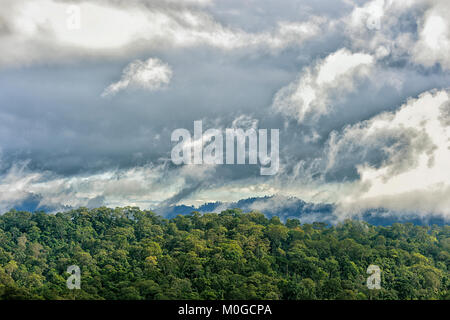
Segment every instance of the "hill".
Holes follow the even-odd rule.
[[[157,208],[154,211],[163,216],[170,218],[176,217],[179,214],[184,215],[189,214],[195,211],[201,213],[216,212],[220,212],[227,209],[232,209],[239,208],[246,212],[255,211],[262,212],[269,218],[276,216],[285,221],[288,219],[298,219],[302,223],[306,223],[321,222],[329,224],[335,224],[342,220],[342,219],[334,204],[320,203],[309,203],[295,197],[288,197],[280,195],[260,197],[254,197],[228,203],[224,202],[214,202],[205,204],[197,207],[184,205],[171,206],[167,207]],[[386,226],[395,223],[412,223],[416,225],[444,225],[450,222],[439,215],[430,213],[423,215],[416,212],[403,212],[391,211],[381,208],[373,208],[352,216],[353,220],[365,221],[373,225],[381,225]]]
[[[450,263],[450,226],[415,226],[411,223],[397,224],[387,227],[375,226],[359,221],[347,221],[329,227],[322,223],[302,224],[296,219],[289,219],[283,224],[278,217],[267,218],[261,212],[244,213],[239,209],[229,209],[220,213],[192,214],[166,219],[150,211],[144,211],[131,207],[111,209],[103,207],[95,209],[81,208],[57,214],[35,213],[12,210],[0,216],[0,299],[319,299],[449,299],[450,277],[448,267]],[[72,265],[80,266],[81,274],[81,290],[69,290],[66,286],[67,268]],[[381,290],[369,290],[366,285],[368,265],[378,265],[381,270]]]

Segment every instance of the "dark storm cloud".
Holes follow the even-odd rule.
[[[155,161],[159,158],[169,156],[171,148],[170,135],[175,128],[184,128],[193,131],[193,120],[204,119],[219,120],[222,126],[230,125],[234,118],[246,112],[260,116],[266,113],[265,109],[271,102],[272,95],[280,85],[293,77],[294,72],[272,66],[264,67],[263,61],[236,61],[218,52],[209,53],[184,51],[182,57],[165,55],[163,59],[171,64],[175,77],[166,90],[150,93],[137,89],[119,93],[113,98],[100,99],[100,94],[124,66],[123,62],[114,67],[109,64],[110,71],[102,64],[79,64],[68,67],[42,67],[20,71],[16,70],[3,72],[0,76],[2,91],[0,99],[5,134],[0,138],[3,152],[14,160],[31,159],[31,167],[63,174],[69,174],[87,170],[101,170],[117,166],[126,168],[134,166],[143,161]]]

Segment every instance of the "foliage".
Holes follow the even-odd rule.
[[[103,207],[91,210],[82,208],[68,212],[53,214],[10,211],[0,216],[0,299],[449,299],[450,226],[415,226],[411,224],[395,224],[389,227],[376,227],[360,221],[346,221],[335,226],[329,226],[319,223],[301,225],[297,220],[289,220],[284,224],[277,218],[267,219],[263,214],[256,212],[244,213],[238,209],[206,214],[193,213],[167,220],[151,212],[132,207],[111,209]],[[381,267],[382,290],[369,290],[366,285],[367,268],[371,263]],[[67,290],[67,268],[70,264],[81,267],[81,290]]]

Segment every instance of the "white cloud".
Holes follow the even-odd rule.
[[[37,0],[33,1],[17,0],[4,0],[6,9],[0,15],[5,24],[6,34],[0,33],[0,39],[4,45],[4,50],[0,56],[0,64],[6,65],[13,64],[32,63],[51,60],[53,62],[69,57],[86,56],[123,56],[130,52],[153,49],[187,47],[205,45],[227,50],[246,47],[264,47],[270,50],[278,50],[290,45],[297,45],[319,33],[323,19],[313,17],[310,21],[300,22],[280,22],[278,26],[267,32],[251,33],[219,23],[205,8],[210,5],[210,1],[187,1],[182,3],[171,1],[141,2],[137,1],[121,2],[92,1],[74,2],[62,2],[54,0]],[[67,22],[71,15],[67,11],[69,5],[75,3],[80,10],[80,29],[68,29]]]
[[[298,197],[306,201],[333,203],[337,205],[337,218],[342,219],[348,218],[370,209],[383,208],[398,215],[406,215],[425,218],[432,213],[450,220],[450,125],[450,89],[444,90],[433,90],[425,92],[415,99],[410,99],[395,111],[381,113],[367,120],[345,127],[339,132],[331,132],[323,153],[319,158],[299,161],[292,171],[282,172],[269,183],[274,192]],[[331,175],[340,175],[334,179]]]
[[[296,81],[281,89],[275,96],[273,104],[274,109],[287,115],[295,118],[299,123],[303,122],[307,115],[319,116],[327,113],[332,103],[330,100],[332,95],[336,97],[342,94],[352,91],[356,80],[368,75],[374,62],[374,58],[370,55],[363,53],[353,53],[346,49],[341,49],[331,54],[324,59],[319,61],[314,67],[305,69]]]
[[[443,195],[450,190],[450,128],[446,124],[450,103],[449,90],[425,92],[419,98],[410,100],[397,111],[393,113],[384,113],[362,123],[348,127],[339,138],[330,140],[329,159],[329,167],[334,165],[334,161],[341,146],[345,144],[347,153],[351,153],[357,149],[368,150],[374,146],[379,148],[379,152],[387,156],[382,162],[375,166],[365,162],[357,164],[357,169],[361,179],[355,183],[355,191],[343,196],[339,202],[343,211],[354,211],[377,207],[382,207],[392,210],[415,212],[430,212],[439,213],[450,217],[450,200]],[[377,145],[377,140],[391,138],[392,144],[381,143]]]
[[[446,0],[407,0],[403,1],[385,0],[374,0],[366,3],[362,6],[356,6],[349,15],[337,21],[331,21],[332,25],[343,24],[350,41],[350,46],[355,50],[364,50],[376,55],[378,60],[390,55],[395,59],[407,57],[413,63],[422,65],[426,67],[430,67],[439,62],[444,69],[450,69],[450,59],[448,53],[450,49],[450,25],[447,20],[450,13],[450,3]],[[417,31],[415,25],[419,26]]]
[[[173,197],[201,181],[210,179],[215,170],[215,166],[181,166],[173,170],[168,170],[166,164],[154,165],[150,164],[124,170],[111,170],[100,173],[88,175],[79,175],[71,177],[58,176],[48,172],[37,172],[29,170],[26,162],[14,166],[4,174],[0,175],[0,214],[10,209],[28,199],[30,195],[37,195],[40,201],[39,206],[61,208],[65,206],[73,207],[86,206],[94,200],[102,199],[103,204],[111,207],[118,206],[139,206],[146,209],[153,208],[162,202]]]
[[[365,5],[361,7],[357,7],[353,10],[351,14],[350,25],[354,28],[381,29],[381,20],[384,16],[384,12],[385,0],[375,0],[365,4]]]
[[[450,36],[448,19],[450,4],[445,0],[373,0],[357,6],[346,16],[327,20],[322,17],[313,16],[305,21],[290,21],[280,20],[277,25],[261,32],[249,32],[222,22],[214,16],[214,2],[206,0],[173,1],[169,0],[141,1],[111,1],[93,0],[89,1],[21,0],[3,0],[0,16],[6,32],[0,34],[3,50],[0,61],[4,65],[53,61],[82,56],[106,56],[111,57],[124,56],[131,52],[165,48],[180,48],[206,45],[226,50],[242,48],[263,49],[274,53],[291,46],[297,46],[312,38],[342,31],[348,38],[348,49],[354,52],[365,52],[379,59],[389,56],[400,58],[406,55],[414,62],[428,67],[438,62],[446,69],[450,68],[449,57]],[[77,30],[67,29],[68,5],[74,3],[79,6],[81,15],[81,28]],[[415,23],[420,27],[414,31]]]
[[[428,67],[432,66],[436,63],[440,63],[442,67],[449,70],[450,68],[450,24],[448,19],[450,15],[450,3],[447,1],[436,1],[433,7],[426,12],[423,20],[420,24],[419,39],[413,49],[413,57],[415,61]]]
[[[137,60],[132,62],[124,69],[120,80],[108,86],[102,94],[103,97],[116,94],[116,93],[129,87],[134,87],[149,90],[155,90],[159,89],[170,82],[172,75],[172,71],[170,66],[155,58],[150,58],[145,61]]]
[[[2,175],[0,175],[0,210],[10,209],[7,206],[11,206],[27,197],[29,193],[28,186],[33,183],[42,179],[42,174],[38,173],[31,173],[23,174],[27,166],[26,162],[22,163],[18,163],[12,166],[9,171]]]

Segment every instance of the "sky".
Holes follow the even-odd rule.
[[[271,195],[295,196],[309,202],[335,204],[342,217],[348,217],[367,209],[380,207],[397,212],[413,212],[421,216],[435,214],[450,219],[450,4],[448,0],[321,0],[317,1],[293,0],[97,0],[85,1],[53,0],[0,0],[0,211],[5,211],[29,199],[38,199],[42,207],[138,206],[143,209],[176,204],[198,205],[213,201],[234,201],[244,198]],[[201,120],[204,128],[280,129],[280,167],[276,175],[260,176],[259,165],[176,165],[171,162],[171,133],[179,127],[192,131],[195,120]]]

